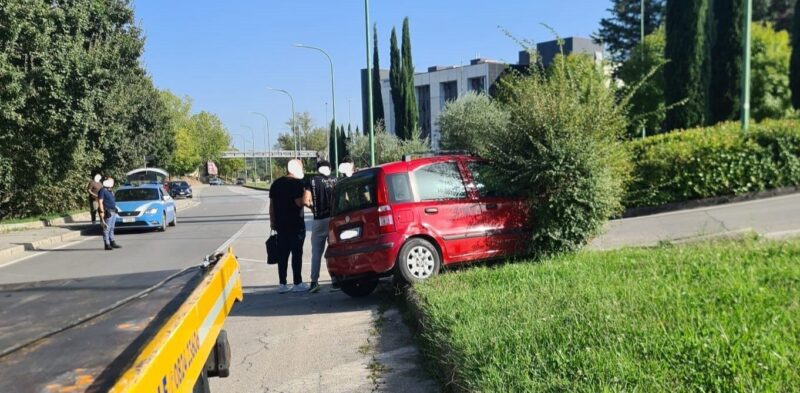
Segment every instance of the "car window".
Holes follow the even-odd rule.
[[[445,162],[428,165],[417,169],[414,173],[415,183],[418,194],[421,201],[457,199],[465,199],[467,195],[459,169],[455,162]]]
[[[357,174],[352,177],[342,180],[336,185],[334,193],[334,214],[340,214],[376,206],[375,173],[371,171]]]
[[[404,173],[400,174],[394,174],[386,176],[390,202],[395,203],[409,202],[413,201],[413,195],[411,189],[408,175]]]
[[[508,185],[499,180],[497,176],[493,176],[491,165],[485,162],[478,162],[474,161],[467,163],[467,167],[472,175],[473,181],[480,197],[510,197],[519,196],[518,192]]]
[[[123,189],[115,191],[115,200],[118,202],[133,201],[137,201],[160,200],[160,195],[159,190],[154,188],[137,188],[135,189]]]

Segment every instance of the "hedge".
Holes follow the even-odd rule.
[[[769,120],[751,126],[749,133],[742,133],[738,123],[722,123],[715,126],[678,131],[628,142],[634,166],[633,175],[623,202],[626,207],[658,206],[667,203],[718,196],[733,195],[775,188],[800,185],[800,120]]]

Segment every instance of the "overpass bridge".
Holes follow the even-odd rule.
[[[227,151],[223,152],[221,157],[222,159],[243,158],[313,158],[317,158],[319,152],[308,150],[301,150],[296,152],[293,150],[273,150],[271,151]]]

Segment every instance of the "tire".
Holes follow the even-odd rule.
[[[341,290],[346,294],[352,297],[358,298],[368,296],[374,291],[378,284],[378,280],[374,278],[366,279],[356,280],[341,282],[340,285]]]
[[[166,212],[164,212],[162,216],[162,221],[161,226],[159,229],[159,231],[164,232],[167,230],[168,225]]]
[[[175,227],[177,224],[178,222],[177,211],[175,208],[174,212],[174,216],[172,222],[170,222],[169,226]]]
[[[438,274],[441,268],[441,256],[437,248],[427,240],[419,238],[413,238],[405,243],[398,254],[396,277],[399,281],[413,284],[421,282]]]

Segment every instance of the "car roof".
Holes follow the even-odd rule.
[[[478,158],[474,156],[465,154],[448,154],[446,155],[439,155],[422,157],[413,159],[406,161],[398,161],[387,163],[377,166],[377,167],[382,169],[386,174],[400,173],[409,171],[409,167],[418,167],[425,164],[456,160],[457,159],[462,159],[473,160]]]
[[[145,184],[142,184],[137,186],[129,185],[125,185],[119,188],[118,190],[131,189],[139,189],[143,188],[160,189],[162,186],[160,184],[156,184],[149,183]]]

